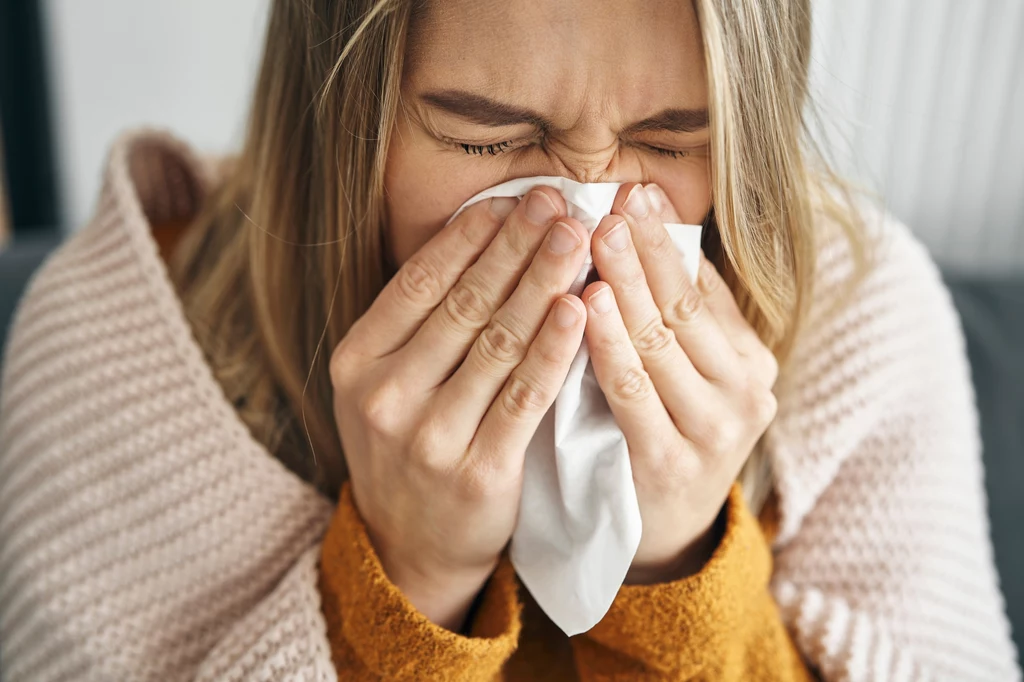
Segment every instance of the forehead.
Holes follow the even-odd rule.
[[[407,84],[418,90],[457,88],[479,92],[537,110],[568,116],[594,114],[601,108],[631,116],[670,106],[699,108],[707,105],[702,42],[693,4],[686,0],[429,0],[410,33],[406,75]]]

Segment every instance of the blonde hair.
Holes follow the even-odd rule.
[[[256,437],[288,467],[334,499],[347,473],[334,420],[327,358],[353,322],[366,310],[389,276],[384,250],[384,166],[400,96],[407,33],[423,8],[422,0],[274,0],[245,143],[176,252],[172,272],[197,337],[227,395]],[[811,298],[815,256],[815,205],[833,195],[825,188],[835,181],[805,135],[802,113],[806,98],[810,37],[809,0],[694,0],[703,37],[710,99],[713,217],[703,247],[725,277],[745,314],[762,339],[784,362]],[[759,509],[772,483],[766,456],[758,446],[740,476],[749,500]],[[850,209],[831,211],[856,241]]]

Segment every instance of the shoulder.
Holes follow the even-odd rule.
[[[153,129],[134,129],[121,134],[110,147],[103,175],[103,183],[92,218],[80,229],[67,236],[33,274],[15,312],[8,340],[4,365],[5,397],[23,381],[23,367],[38,369],[67,361],[77,348],[63,346],[101,332],[92,325],[147,323],[163,328],[173,316],[176,301],[160,256],[160,245],[152,230],[152,224],[185,216],[193,211],[211,178],[206,164],[193,154],[190,148],[167,132]],[[119,335],[115,340],[126,341],[130,335]]]
[[[0,582],[0,623],[31,603],[45,632],[67,644],[67,657],[94,662],[97,678],[124,679],[153,662],[135,660],[155,648],[185,652],[183,660],[199,661],[232,626],[231,614],[268,613],[254,610],[300,559],[304,564],[296,579],[311,586],[306,553],[311,557],[331,515],[331,502],[293,474],[254,439],[221,390],[192,334],[149,226],[189,212],[204,182],[204,165],[182,144],[165,133],[145,131],[122,136],[112,147],[96,215],[84,228],[70,236],[35,274],[19,306],[8,342],[0,398],[0,523],[4,537],[3,565],[13,579]],[[111,649],[110,634],[142,644],[120,658],[96,654]],[[240,622],[235,634],[245,635],[253,621]],[[168,635],[165,623],[182,624]],[[146,605],[136,598],[145,585]]]
[[[848,372],[856,367],[860,375],[890,380],[884,395],[894,400],[907,397],[906,392],[920,387],[920,382],[892,381],[904,377],[902,371],[940,358],[965,360],[964,339],[952,297],[928,251],[907,226],[877,205],[862,203],[855,208],[852,236],[827,217],[819,217],[818,250],[812,302],[804,325],[798,334],[786,386],[810,382],[820,375],[820,361],[846,366]],[[858,263],[855,240],[863,244],[863,261]],[[951,371],[967,369],[965,362],[956,362]]]
[[[184,144],[166,132],[145,129],[125,132],[110,147],[94,215],[85,226],[66,237],[33,274],[15,312],[6,343],[0,403],[0,492],[18,479],[4,478],[2,472],[23,463],[31,467],[56,466],[75,449],[83,466],[85,452],[95,445],[97,458],[105,456],[114,441],[133,435],[124,427],[133,422],[135,435],[146,432],[142,424],[160,426],[170,395],[187,399],[196,386],[204,386],[202,356],[198,353],[150,227],[154,220],[190,210],[205,182],[203,167]],[[102,432],[106,441],[85,445]],[[167,391],[173,385],[190,391]]]
[[[949,292],[933,259],[905,225],[875,205],[858,205],[852,235],[866,247],[867,260],[858,275],[855,242],[834,222],[822,216],[818,226],[818,253],[812,305],[776,388],[780,411],[766,437],[783,509],[780,541],[794,533],[801,520],[852,459],[870,457],[879,460],[871,475],[882,477],[895,468],[916,468],[921,458],[977,459],[980,449],[973,392],[962,329]],[[928,444],[943,440],[947,445],[931,448]]]
[[[280,465],[251,436],[219,386],[195,338],[165,264],[151,226],[192,216],[214,177],[210,163],[166,131],[143,129],[123,133],[111,147],[96,211],[88,224],[68,237],[35,272],[17,308],[6,345],[0,396],[0,495],[35,494],[21,477],[5,477],[5,472],[59,470],[61,480],[80,469],[136,454],[171,450],[197,437],[207,438],[205,446],[189,453],[198,461],[226,449],[249,460],[243,467],[269,475],[283,490],[312,500],[308,491],[281,476]],[[144,466],[152,471],[163,465],[152,456]],[[53,478],[47,480],[50,492],[57,492]]]
[[[168,131],[154,128],[136,128],[122,132],[109,146],[102,174],[102,186],[92,215],[86,224],[70,233],[46,259],[30,280],[19,314],[24,319],[33,301],[55,281],[97,278],[105,269],[97,266],[103,262],[103,257],[126,249],[121,255],[132,259],[135,265],[145,267],[152,265],[151,253],[160,253],[161,240],[168,236],[160,233],[160,225],[186,223],[194,214],[204,196],[217,180],[220,166],[216,157],[204,157]],[[76,267],[85,261],[95,266],[82,270]]]

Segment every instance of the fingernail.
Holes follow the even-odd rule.
[[[556,323],[563,328],[568,328],[574,326],[580,318],[580,313],[577,308],[564,299],[561,299],[556,303],[554,315]]]
[[[621,252],[625,250],[628,244],[628,230],[624,222],[620,222],[603,236],[603,240],[606,245],[614,251]]]
[[[647,193],[641,185],[636,185],[630,192],[627,197],[624,207],[626,211],[636,218],[642,218],[648,216],[650,205]]]
[[[589,301],[592,309],[597,313],[602,314],[611,310],[613,306],[613,302],[609,287],[606,286],[590,297]]]
[[[499,220],[504,220],[515,209],[518,204],[518,199],[511,197],[495,197],[490,199],[489,209]]]
[[[644,187],[644,188],[651,206],[656,214],[660,214],[664,208],[663,193],[659,186],[654,183],[650,183]]]
[[[549,247],[551,251],[557,254],[565,254],[570,252],[582,243],[580,239],[570,226],[562,222],[558,222],[553,228],[549,241]]]
[[[526,215],[529,220],[538,224],[544,224],[555,218],[559,211],[552,201],[544,192],[538,191],[532,191],[528,196],[526,210]]]

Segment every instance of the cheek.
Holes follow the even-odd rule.
[[[683,223],[692,224],[701,224],[705,218],[711,207],[710,169],[707,158],[702,157],[697,159],[687,160],[676,168],[657,169],[649,178],[664,190]]]
[[[440,231],[451,216],[467,198],[503,180],[499,174],[491,178],[456,159],[449,159],[418,140],[417,132],[408,128],[404,128],[393,135],[385,172],[385,202],[387,213],[386,230],[391,260],[399,266]]]
[[[385,200],[387,212],[386,231],[391,260],[399,267],[438,231],[457,206],[449,210],[445,194],[450,191],[436,175],[428,171],[429,165],[417,162],[415,150],[397,150],[389,156],[385,180]]]

